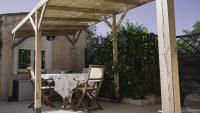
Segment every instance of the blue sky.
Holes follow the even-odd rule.
[[[182,30],[185,29],[191,30],[192,29],[192,25],[197,21],[200,20],[200,12],[199,14],[200,8],[200,0],[174,0],[175,2],[175,9],[176,23],[176,27],[177,35],[181,35],[183,34]],[[149,32],[152,32],[157,33],[156,11],[156,6],[155,2],[154,2],[147,4],[129,11],[127,16],[126,17],[124,22],[123,23],[128,19],[131,22],[144,25],[145,26],[148,28]],[[0,14],[5,13],[9,13],[26,12],[31,10],[36,4],[39,0],[0,0]],[[98,24],[97,25],[97,34],[101,35],[105,35],[109,30],[109,28],[103,22]]]

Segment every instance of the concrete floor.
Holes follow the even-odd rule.
[[[104,110],[100,110],[92,111],[92,113],[159,113],[157,112],[161,109],[160,106],[156,105],[152,106],[137,106],[129,104],[125,104],[121,103],[119,104],[106,102],[102,102],[101,105],[103,106]],[[32,102],[0,102],[0,113],[33,113],[35,112],[31,110],[33,109],[28,109],[27,106]],[[56,105],[57,107],[58,108],[54,109],[50,107],[43,105],[43,113],[85,113],[82,111],[75,111],[77,112],[70,110],[61,110],[61,103],[57,103]]]

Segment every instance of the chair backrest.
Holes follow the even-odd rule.
[[[88,81],[89,82],[99,82],[103,80],[104,73],[105,67],[102,65],[90,65],[89,70],[88,74],[89,72]]]
[[[88,73],[89,69],[90,68],[83,68],[82,73]]]
[[[32,67],[28,67],[27,70],[28,68],[28,73],[31,80],[35,80],[35,76],[34,71]]]
[[[33,67],[27,67],[29,77],[31,81],[33,87],[34,87],[35,81],[35,76],[34,72]]]

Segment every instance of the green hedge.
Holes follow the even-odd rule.
[[[89,64],[102,64],[106,66],[106,73],[105,78],[100,95],[104,97],[110,98],[114,98],[114,86],[113,71],[115,70],[119,72],[120,78],[120,96],[121,98],[125,97],[136,98],[143,98],[146,92],[145,87],[145,76],[148,72],[152,66],[154,61],[155,43],[158,43],[157,42],[156,38],[150,36],[148,33],[146,28],[140,25],[135,25],[128,22],[127,22],[126,26],[123,26],[119,28],[118,35],[119,63],[117,66],[113,66],[112,53],[112,43],[110,40],[111,38],[109,34],[105,37],[93,37],[89,39]],[[144,68],[148,66],[148,70]],[[149,94],[152,91],[148,91]]]

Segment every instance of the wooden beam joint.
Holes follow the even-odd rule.
[[[82,30],[80,30],[77,35],[76,33],[75,33],[72,38],[72,40],[69,35],[65,35],[65,36],[73,47],[75,46],[78,41],[78,40],[80,37]]]

